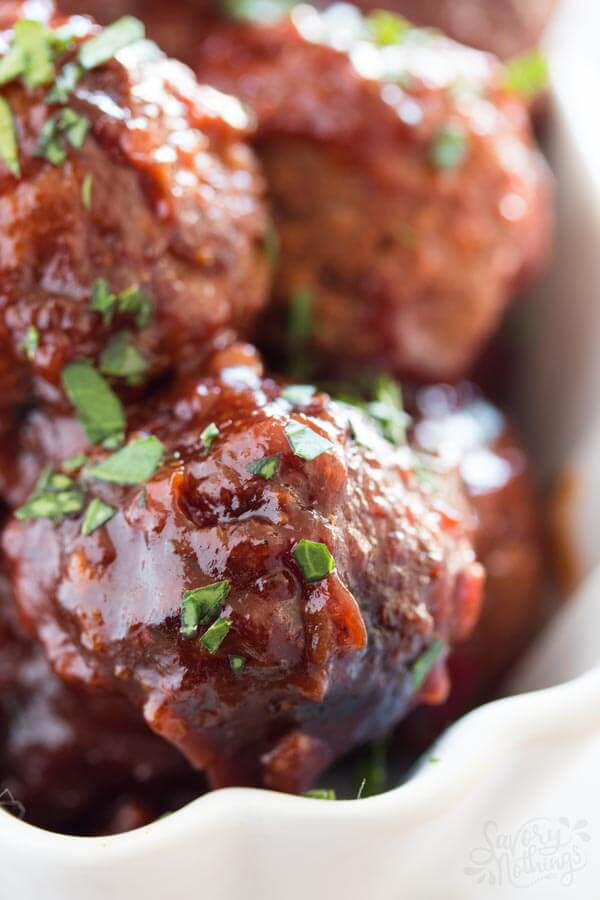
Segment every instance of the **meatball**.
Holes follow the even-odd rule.
[[[421,388],[416,392],[414,437],[416,444],[428,452],[435,452],[450,470],[457,466],[478,520],[474,540],[477,556],[486,569],[486,584],[481,616],[471,636],[453,650],[448,662],[453,690],[446,703],[435,709],[416,709],[400,730],[396,743],[405,749],[412,746],[421,751],[450,723],[491,693],[542,624],[547,612],[541,589],[542,540],[538,509],[523,448],[504,416],[484,398],[473,384],[463,383],[454,387],[443,385]]]
[[[536,45],[557,4],[555,0],[386,0],[385,7],[406,16],[417,25],[432,26],[440,29],[456,40],[495,54],[506,59],[529,50]],[[361,0],[358,4],[362,9],[381,9],[382,5],[373,0]]]
[[[357,365],[428,380],[454,379],[466,370],[497,325],[511,294],[540,268],[546,255],[551,219],[548,169],[533,144],[526,103],[503,85],[503,68],[494,58],[419,29],[384,28],[379,19],[365,19],[351,6],[338,5],[321,14],[304,4],[293,9],[290,18],[273,24],[223,25],[199,45],[198,78],[237,95],[254,109],[258,124],[254,145],[265,169],[280,245],[276,279],[276,308],[268,310],[260,331],[277,351],[287,344],[294,357],[314,362],[319,373],[356,372]]]
[[[4,538],[19,610],[61,677],[125,694],[138,705],[151,728],[182,750],[192,764],[206,772],[212,786],[248,783],[292,791],[306,790],[326,765],[357,743],[385,734],[415,702],[441,702],[447,694],[444,660],[448,646],[468,632],[477,618],[483,572],[470,545],[471,515],[457,480],[446,474],[434,492],[408,445],[393,446],[357,408],[335,402],[308,386],[287,387],[265,376],[252,348],[234,344],[214,353],[200,374],[183,381],[129,413],[128,443],[112,455],[79,441],[88,456],[77,476],[70,461],[71,484],[65,482],[60,457],[46,442],[42,457],[53,471],[6,527]],[[71,436],[68,451],[78,449]]]
[[[2,87],[0,102],[9,135],[13,127],[15,143],[3,141],[0,165],[0,357],[17,359],[34,375],[37,395],[57,401],[64,366],[77,357],[96,361],[117,384],[137,383],[196,357],[213,333],[230,324],[244,332],[265,300],[269,266],[263,247],[266,227],[262,181],[246,139],[250,120],[238,101],[196,81],[186,66],[166,58],[155,45],[141,38],[141,24],[127,19],[101,32],[85,17],[54,21],[54,30],[39,26],[34,38],[47,54],[48,69],[26,71]],[[20,21],[14,31],[0,35],[6,53],[3,63],[17,55],[30,23]]]
[[[177,751],[152,733],[144,724],[134,708],[121,696],[88,692],[79,685],[65,683],[52,672],[41,648],[22,633],[17,621],[6,579],[0,573],[0,787],[10,791],[16,802],[24,806],[26,820],[42,827],[80,833],[87,830],[90,816],[100,819],[99,830],[125,830],[127,824],[144,824],[120,814],[124,805],[120,795],[152,797],[152,805],[145,804],[147,820],[169,807],[173,795],[178,796],[185,784],[190,796],[193,784],[197,795],[203,791],[202,778],[190,769]],[[105,809],[106,825],[101,819]]]

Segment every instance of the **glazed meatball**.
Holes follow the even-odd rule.
[[[384,30],[379,19],[365,19],[351,6],[338,5],[321,14],[306,5],[296,7],[289,18],[274,24],[228,25],[214,31],[199,47],[198,77],[239,96],[256,112],[258,124],[254,145],[264,166],[280,242],[275,309],[269,309],[260,332],[278,352],[286,343],[296,357],[299,343],[320,374],[345,371],[354,375],[357,366],[415,376],[419,380],[453,379],[466,370],[489,335],[494,331],[512,293],[539,269],[545,257],[549,233],[549,178],[544,162],[533,144],[526,105],[518,95],[503,88],[503,68],[494,58],[417,28]]]
[[[486,570],[486,584],[481,616],[471,636],[455,648],[448,661],[452,691],[446,703],[436,709],[419,709],[408,718],[397,739],[398,747],[423,749],[452,721],[490,695],[543,623],[547,611],[541,588],[542,541],[538,506],[530,479],[525,451],[505,417],[471,384],[463,383],[454,387],[441,385],[418,389],[414,399],[415,414],[414,441],[425,451],[435,453],[450,471],[457,467],[477,518],[474,542],[477,555]]]
[[[52,672],[41,648],[22,633],[17,621],[6,579],[0,575],[0,790],[9,790],[16,802],[23,805],[25,820],[40,826],[70,832],[80,832],[89,828],[86,820],[91,816],[98,820],[97,830],[126,830],[126,825],[141,824],[141,809],[146,809],[146,821],[169,807],[171,799],[180,795],[185,783],[189,796],[203,792],[202,778],[189,768],[179,753],[147,728],[129,702],[121,696],[88,692],[79,685],[65,683]],[[126,790],[129,797],[151,798],[151,803],[138,801],[138,821],[124,815],[125,807],[131,808],[132,799],[125,804],[122,795]]]
[[[194,766],[205,770],[212,786],[246,783],[293,791],[306,790],[324,766],[354,745],[387,732],[415,702],[440,703],[447,694],[444,660],[448,646],[468,632],[477,618],[483,571],[476,561],[470,539],[471,515],[457,480],[446,474],[434,492],[408,445],[392,446],[358,410],[305,386],[286,387],[264,375],[253,349],[235,344],[215,353],[201,372],[131,412],[127,444],[111,455],[68,437],[68,450],[87,453],[77,476],[70,461],[71,484],[65,483],[58,439],[53,450],[46,439],[43,460],[52,467],[30,501],[15,514],[4,535],[18,606],[31,631],[38,636],[56,673],[99,689],[121,691],[139,705],[150,728],[180,748]]]
[[[556,0],[386,0],[385,5],[372,0],[361,0],[358,4],[361,8],[379,10],[383,5],[394,12],[401,13],[416,24],[438,28],[456,40],[495,54],[506,59],[529,50],[537,44],[556,6]]]
[[[4,141],[0,174],[0,354],[26,365],[36,378],[36,394],[54,401],[65,365],[75,358],[94,359],[115,383],[136,383],[197,357],[207,339],[225,325],[245,330],[265,299],[269,268],[263,247],[266,227],[261,178],[245,140],[250,120],[238,101],[209,87],[198,85],[189,69],[165,57],[153,44],[140,38],[142,25],[129,18],[100,33],[87,18],[74,17],[37,32],[35,38],[47,54],[47,69],[26,70],[2,87],[0,99],[7,130],[14,129],[14,146]],[[17,53],[31,23],[19,21],[13,31],[0,34],[5,66]]]

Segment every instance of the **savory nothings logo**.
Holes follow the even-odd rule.
[[[510,886],[518,888],[527,888],[544,881],[550,881],[565,887],[572,886],[576,877],[576,873],[585,867],[588,861],[586,847],[591,839],[587,829],[588,823],[583,819],[572,822],[566,817],[554,819],[540,817],[530,819],[515,830],[503,832],[496,821],[490,820],[483,825],[483,844],[472,849],[469,855],[470,865],[465,868],[465,874],[475,878],[478,883],[493,886]]]

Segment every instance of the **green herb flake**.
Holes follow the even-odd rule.
[[[391,46],[401,42],[412,28],[411,22],[401,16],[382,10],[377,10],[366,16],[366,23],[373,41],[378,45],[382,47]]]
[[[505,89],[515,92],[528,99],[532,99],[546,89],[548,84],[548,68],[546,60],[542,52],[537,49],[509,60],[505,66],[502,84]]]
[[[288,367],[291,374],[300,377],[306,374],[308,367],[307,347],[313,332],[313,299],[312,292],[308,290],[298,290],[291,296],[289,308],[287,336],[289,363]]]
[[[72,472],[76,471],[82,467],[87,460],[86,454],[80,453],[69,458],[62,463],[61,466],[62,469],[67,472]]]
[[[12,111],[6,99],[0,96],[0,157],[11,173],[16,177],[20,177],[20,168],[18,154],[17,138]]]
[[[302,572],[304,579],[307,583],[315,583],[327,578],[336,568],[335,561],[329,550],[325,544],[311,541],[306,539],[301,539],[296,545],[292,552]]]
[[[25,65],[25,61],[20,47],[13,42],[9,49],[0,60],[0,85],[3,85],[15,79],[24,72]]]
[[[121,402],[111,389],[107,382],[91,363],[81,360],[70,364],[62,371],[62,380],[64,388],[90,440],[97,445],[107,439],[123,433],[125,429],[125,414]]]
[[[131,44],[145,37],[145,28],[141,21],[131,16],[125,16],[104,28],[96,35],[82,44],[79,50],[78,59],[80,64],[85,70],[89,70],[105,63],[115,56],[118,51]]]
[[[278,453],[273,455],[266,457],[251,463],[246,468],[249,473],[263,478],[269,481],[278,473],[282,455]]]
[[[51,83],[54,77],[53,50],[50,39],[50,31],[40,22],[33,20],[23,19],[16,22],[14,30],[14,46],[18,48],[21,54],[23,62],[22,75],[27,86],[32,88]]]
[[[219,618],[207,629],[200,639],[200,644],[211,654],[215,654],[223,642],[231,627],[231,621],[224,618]]]
[[[459,124],[450,123],[439,130],[432,142],[430,149],[430,160],[435,168],[448,171],[455,169],[466,160],[469,149],[469,140],[467,134]]]
[[[201,432],[200,439],[203,445],[206,449],[210,449],[215,440],[220,434],[219,430],[215,423],[213,421]]]
[[[419,690],[432,668],[446,650],[446,645],[442,640],[436,639],[427,650],[422,653],[413,664],[411,671],[412,686],[414,691]]]
[[[119,312],[125,315],[130,315],[135,316],[137,328],[143,329],[148,326],[152,318],[152,299],[148,293],[137,285],[133,285],[121,292],[116,297],[116,301]]]
[[[79,65],[75,63],[68,63],[58,74],[51,89],[46,96],[46,102],[50,104],[62,104],[67,103],[70,95],[74,90],[80,79],[83,71]]]
[[[21,345],[21,348],[30,361],[34,360],[38,350],[40,337],[38,329],[31,324],[27,329],[25,337]]]
[[[386,790],[388,783],[387,746],[385,741],[375,741],[361,749],[357,757],[355,769],[356,780],[360,784],[359,797],[367,797],[379,794]]]
[[[406,428],[410,421],[410,417],[404,411],[402,395],[399,385],[393,380],[387,376],[379,376],[375,381],[372,394],[374,399],[366,405],[366,410],[370,417],[375,421],[384,437],[397,447],[406,444]]]
[[[241,673],[245,667],[246,661],[243,656],[235,655],[230,655],[228,657],[231,670],[236,674]]]
[[[284,430],[289,443],[295,455],[301,458],[309,461],[316,458],[333,447],[332,443],[310,428],[296,421],[292,420],[286,425]]]
[[[117,301],[116,295],[111,292],[105,279],[101,278],[96,278],[92,285],[91,292],[91,300],[90,307],[92,311],[100,313],[102,316],[105,324],[110,324],[116,307]]]
[[[133,341],[130,333],[125,331],[113,336],[103,351],[100,358],[100,370],[106,375],[127,379],[129,384],[140,384],[148,370],[148,364],[145,358]]]
[[[64,108],[48,119],[40,130],[36,152],[38,156],[44,157],[53,165],[58,166],[63,164],[66,158],[67,144],[77,149],[83,147],[89,128],[89,120],[70,108]]]
[[[316,393],[316,388],[311,385],[302,385],[291,385],[283,389],[281,393],[281,397],[294,407],[302,407],[309,404]]]
[[[305,792],[303,796],[313,799],[333,801],[337,800],[336,793],[334,789],[321,788],[317,788]]]
[[[91,173],[86,173],[83,180],[82,185],[81,194],[83,206],[87,210],[91,209],[92,196],[93,177]]]
[[[208,624],[217,618],[222,609],[225,600],[230,593],[231,585],[227,579],[184,592],[181,610],[181,618],[180,633],[185,639],[195,638],[200,624]]]
[[[69,477],[60,473],[54,473],[50,467],[45,467],[39,477],[32,494],[25,504],[15,511],[15,517],[23,520],[41,518],[60,519],[67,515],[80,512],[84,505],[84,496],[81,490],[75,487]]]
[[[100,480],[123,485],[132,485],[144,483],[151,478],[161,464],[165,454],[164,445],[154,435],[133,439],[127,445],[98,464],[85,470],[85,474]]]
[[[81,532],[84,536],[88,536],[101,526],[111,519],[115,515],[116,511],[114,508],[106,504],[98,498],[93,498],[87,506],[81,527]]]

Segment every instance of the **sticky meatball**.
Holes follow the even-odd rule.
[[[296,357],[300,348],[320,373],[355,372],[358,365],[429,380],[453,379],[465,371],[497,324],[511,295],[539,269],[546,255],[550,221],[548,172],[532,140],[526,103],[503,87],[503,69],[496,59],[432,33],[397,25],[388,30],[379,19],[364,19],[352,6],[336,5],[323,14],[303,4],[293,10],[290,17],[274,24],[229,25],[213,31],[199,47],[198,77],[237,95],[255,111],[258,123],[254,144],[265,170],[280,243],[276,280],[276,310],[269,309],[260,333],[277,352],[287,345]]]
[[[65,683],[52,672],[41,648],[23,633],[18,623],[6,579],[0,574],[0,789],[9,791],[17,804],[22,804],[25,820],[45,828],[78,833],[89,830],[90,824],[98,820],[97,830],[115,831],[142,824],[171,806],[170,801],[181,796],[184,784],[188,799],[204,789],[202,777],[191,770],[177,751],[150,731],[127,700],[121,696],[88,692],[79,685]],[[122,795],[127,792],[128,797],[138,797],[136,820],[131,814],[132,799],[125,805]]]
[[[455,648],[448,661],[452,690],[447,702],[435,709],[418,709],[408,718],[396,739],[397,746],[405,752],[424,749],[443,729],[467,710],[488,697],[541,626],[548,612],[542,589],[542,540],[538,505],[530,478],[525,451],[504,415],[485,399],[473,384],[462,383],[456,386],[439,385],[418,389],[413,398],[415,414],[414,440],[425,452],[434,452],[448,469],[458,468],[477,520],[474,542],[476,553],[486,570],[486,584],[481,616],[471,636]]]
[[[19,609],[61,677],[124,693],[140,707],[149,726],[180,749],[194,766],[205,770],[212,786],[249,783],[292,791],[306,790],[325,766],[354,745],[387,732],[415,702],[442,702],[448,691],[444,663],[447,647],[470,630],[477,617],[483,572],[470,543],[471,515],[458,482],[448,475],[434,492],[407,445],[395,447],[358,411],[306,386],[286,387],[264,375],[252,348],[234,345],[215,353],[201,373],[131,412],[126,445],[110,455],[81,443],[87,458],[69,484],[64,482],[64,467],[46,442],[46,479],[6,528],[4,540]]]
[[[196,357],[206,341],[225,325],[245,330],[265,300],[269,266],[264,252],[265,222],[261,179],[252,153],[245,142],[250,120],[238,101],[209,87],[198,85],[189,69],[166,57],[144,37],[142,23],[126,18],[101,32],[89,19],[54,20],[54,28],[22,20],[0,36],[4,64],[19,56],[22,41],[36,40],[37,63],[21,63],[16,76],[1,87],[0,101],[5,130],[15,138],[3,141],[0,165],[0,355],[18,360],[33,373],[37,395],[54,401],[65,365],[75,358],[94,360],[117,384],[136,384]]]

